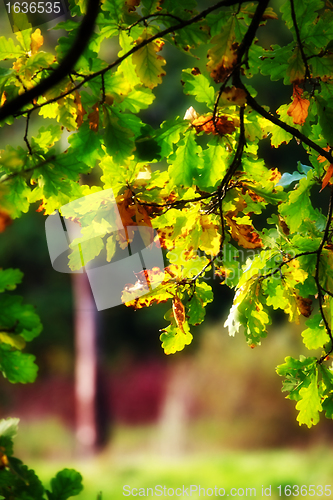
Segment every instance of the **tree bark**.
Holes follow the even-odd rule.
[[[79,453],[90,455],[95,452],[98,438],[96,403],[97,371],[97,344],[96,346],[97,330],[96,319],[97,311],[86,273],[81,274],[73,274],[72,279],[74,306],[75,350],[75,397],[76,419],[76,436]]]

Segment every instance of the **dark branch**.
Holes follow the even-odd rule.
[[[263,15],[268,5],[270,0],[260,0],[249,27],[241,43],[238,48],[237,53],[237,63],[240,64],[243,57],[249,50],[252,44]]]
[[[52,155],[45,160],[36,165],[29,168],[18,171],[16,171],[7,175],[3,175],[0,179],[0,184],[2,184],[16,177],[22,176],[27,173],[31,172],[37,169],[42,167],[56,159],[56,157]]]
[[[10,116],[14,115],[27,105],[34,99],[41,95],[57,84],[68,75],[79,59],[88,43],[93,33],[95,24],[99,9],[99,1],[95,0],[88,0],[87,12],[79,28],[77,36],[71,48],[59,65],[51,74],[34,87],[20,95],[11,101],[3,105],[0,109],[0,122]]]
[[[155,17],[168,17],[174,19],[179,23],[181,23],[184,21],[180,18],[172,14],[166,13],[157,13],[150,14],[139,19],[134,23],[126,28],[126,31],[129,31],[134,27],[140,23],[148,20]]]
[[[27,146],[30,156],[32,156],[32,150],[30,144],[28,140],[28,131],[29,127],[30,113],[28,113],[26,119],[26,126],[25,131],[24,140]]]
[[[330,197],[328,213],[323,237],[317,253],[317,257],[315,273],[315,280],[318,292],[319,307],[322,318],[327,332],[330,338],[331,344],[329,351],[327,351],[325,355],[321,357],[318,361],[319,364],[325,360],[326,356],[330,354],[333,350],[333,339],[332,332],[325,315],[323,307],[323,302],[324,296],[322,288],[320,284],[319,272],[320,268],[320,259],[322,250],[328,238],[330,225],[331,224],[333,208],[333,189],[331,189],[331,193]]]
[[[247,103],[256,111],[262,116],[292,135],[311,148],[318,152],[322,156],[326,158],[330,163],[333,163],[333,158],[330,152],[326,151],[302,133],[297,129],[285,123],[278,118],[267,111],[260,105],[257,102],[251,95],[247,89],[242,82],[239,82],[239,87],[243,89],[246,93],[247,97]]]
[[[22,103],[17,104],[18,98],[15,98],[12,102],[0,109],[0,121],[13,114],[19,116],[31,110],[36,110],[44,106],[52,103],[64,97],[81,88],[84,84],[93,79],[104,74],[108,71],[119,65],[125,59],[153,41],[173,32],[183,29],[183,28],[199,21],[204,18],[210,13],[220,8],[246,2],[246,0],[221,0],[220,2],[202,11],[202,12],[190,19],[179,23],[157,33],[149,38],[144,40],[139,44],[135,45],[132,49],[122,56],[120,57],[103,69],[90,75],[85,76],[83,80],[74,87],[58,96],[43,103],[37,105],[26,111],[18,112],[22,107],[30,102],[36,96],[35,94],[27,99]],[[55,83],[57,83],[70,72],[77,60],[77,58],[69,69],[66,67],[65,71],[61,71],[62,77]],[[46,82],[50,77],[49,77],[29,92],[37,90],[44,81]],[[48,86],[46,90],[54,85],[54,72],[52,75],[52,84]],[[62,70],[64,60],[57,69],[56,71]],[[42,92],[38,91],[37,96],[46,91],[44,88]],[[7,106],[12,105],[9,112]],[[27,96],[28,93],[26,93],[19,97]],[[94,2],[94,0],[90,0],[89,5]],[[73,50],[71,49],[70,53],[72,54]],[[85,18],[88,16],[88,12]]]

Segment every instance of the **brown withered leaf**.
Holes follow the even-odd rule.
[[[183,326],[186,320],[185,313],[185,308],[181,300],[178,296],[174,296],[172,302],[172,309],[174,317],[174,318],[179,329],[185,334]]]
[[[275,183],[273,184],[277,184],[280,180],[281,178],[281,174],[280,171],[276,168],[272,169],[270,169],[270,173],[271,173],[269,180],[270,181]]]
[[[78,125],[79,128],[81,126],[83,122],[83,118],[86,113],[86,112],[82,106],[81,97],[78,91],[76,89],[75,93],[74,102],[77,108],[77,113],[76,122]]]
[[[132,307],[134,309],[140,309],[155,304],[168,301],[173,296],[168,290],[168,276],[165,275],[165,272],[157,267],[154,267],[150,270],[145,270],[135,274],[138,279],[134,284],[126,284],[123,291],[122,300],[128,307]],[[156,286],[161,284],[161,287]]]
[[[214,270],[215,274],[215,276],[218,276],[220,278],[221,282],[222,285],[227,276],[227,274],[224,268],[223,267],[219,267],[215,266]]]
[[[9,226],[12,222],[12,220],[9,214],[6,212],[2,210],[0,210],[0,232],[3,232],[7,226]]]
[[[92,108],[95,110],[88,115],[89,123],[89,128],[94,131],[98,131],[99,121],[99,103],[97,103],[92,106]]]
[[[245,91],[234,86],[232,87],[226,87],[224,91],[221,96],[220,103],[221,104],[225,103],[227,104],[243,106],[245,105],[247,101],[246,99],[246,95]]]
[[[331,243],[327,244],[324,246],[324,248],[329,250],[333,252],[333,244]]]
[[[153,239],[153,231],[149,215],[149,208],[136,203],[131,190],[127,189],[124,194],[117,196],[116,200],[119,214],[121,218],[122,225],[124,226],[124,231],[119,230],[117,235],[120,247],[124,249],[128,244],[132,242],[132,232],[126,229],[130,226],[145,226],[151,228],[151,232],[147,235],[147,230],[142,236],[146,244],[150,244]]]
[[[321,192],[327,185],[329,183],[331,184],[330,180],[333,174],[333,164],[330,164],[326,173],[323,179],[322,183],[322,187],[320,191]]]
[[[302,97],[303,91],[298,85],[294,83],[293,88],[293,101],[286,113],[293,118],[293,124],[303,125],[305,122],[308,115],[308,110],[310,103],[310,101]]]
[[[207,69],[210,73],[210,75],[216,83],[223,83],[230,73],[237,61],[237,51],[239,44],[236,42],[231,43],[233,39],[232,35],[227,46],[222,56],[220,56],[219,43],[218,34],[215,38],[218,45],[208,51],[208,56],[210,60],[207,64]]]
[[[306,317],[308,317],[311,315],[312,309],[312,300],[307,298],[303,298],[303,297],[297,295],[296,298],[297,304],[301,314]]]
[[[278,214],[279,226],[284,234],[287,236],[290,234],[290,231],[288,226],[283,218],[279,215]]]
[[[195,67],[194,67],[191,72],[191,74],[195,76],[201,74],[201,72],[199,68]]]
[[[229,212],[225,217],[228,224],[230,226],[232,238],[240,244],[244,248],[252,249],[257,248],[262,248],[263,244],[259,236],[255,231],[253,225],[239,224],[231,217]]]
[[[320,163],[328,162],[328,161],[324,156],[320,155],[317,158],[317,159],[319,162]],[[330,148],[332,147],[328,146],[322,149],[324,149],[324,150],[328,152],[332,149]]]
[[[140,0],[126,0],[125,3],[126,7],[127,5],[128,12],[132,12],[136,10],[136,7],[140,4]]]
[[[237,129],[235,128],[239,126],[239,122],[238,118],[231,118],[230,116],[224,115],[218,116],[215,125],[214,124],[212,115],[208,116],[201,116],[192,121],[192,124],[195,128],[197,132],[203,131],[208,134],[210,133],[222,136],[227,134],[231,134]]]

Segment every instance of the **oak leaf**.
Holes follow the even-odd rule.
[[[39,49],[43,44],[44,40],[43,36],[41,35],[41,31],[38,27],[33,34],[32,32],[31,39],[31,45],[30,43],[31,51],[31,55],[33,55],[37,53]]]
[[[188,108],[184,116],[184,120],[189,120],[192,124],[194,120],[199,118],[199,115],[192,106],[189,108]]]
[[[83,118],[86,113],[82,105],[81,98],[81,97],[78,91],[76,89],[75,94],[74,102],[76,105],[77,109],[77,113],[76,122],[78,125],[79,128],[81,126],[83,122]]]
[[[178,296],[174,296],[172,302],[172,309],[174,318],[179,329],[184,333],[184,326],[183,326],[186,320],[185,313],[185,308],[181,300]]]
[[[238,224],[231,216],[225,215],[227,222],[231,229],[231,234],[232,238],[236,241],[244,248],[254,249],[255,248],[262,248],[263,246],[262,241],[259,236],[255,231],[252,225],[242,224]]]
[[[330,180],[333,174],[333,164],[330,164],[326,173],[323,179],[322,183],[322,187],[320,191],[320,192],[326,187],[329,182],[330,184]]]
[[[215,124],[214,125],[213,115],[207,116],[201,116],[193,120],[192,124],[195,128],[197,132],[203,131],[208,134],[210,133],[222,136],[227,134],[231,134],[235,131],[237,126],[239,126],[239,120],[226,115],[222,115],[217,117]]]
[[[225,103],[229,105],[236,105],[243,106],[245,105],[247,101],[246,96],[246,92],[242,89],[241,89],[234,86],[232,87],[226,87],[221,96],[220,101],[220,105],[224,105],[222,104]]]
[[[122,224],[124,227],[124,231],[120,230],[118,231],[117,236],[120,247],[123,249],[134,240],[134,232],[128,229],[129,226],[145,226],[151,228],[151,233],[144,232],[142,235],[145,245],[149,245],[153,240],[153,230],[147,208],[142,205],[139,205],[134,198],[131,189],[127,189],[124,194],[120,195],[116,198],[119,215],[120,215]]]
[[[300,312],[303,316],[308,317],[311,315],[312,310],[311,306],[312,304],[312,300],[307,298],[304,298],[300,296],[296,295],[296,299],[298,308],[299,308]]]
[[[308,110],[310,103],[310,101],[302,97],[303,89],[299,88],[297,84],[294,84],[293,97],[293,101],[286,113],[293,118],[293,124],[303,125],[305,122],[308,115]]]
[[[92,112],[88,115],[89,123],[89,128],[95,132],[99,131],[98,130],[99,122],[99,104],[97,103],[92,106],[92,107],[94,111]]]
[[[140,0],[126,0],[125,3],[126,7],[127,5],[128,12],[132,12],[136,10],[136,7],[140,4]]]
[[[217,84],[223,82],[230,73],[237,61],[237,55],[238,43],[234,41],[236,37],[235,30],[235,18],[231,17],[224,25],[221,32],[212,38],[211,43],[215,45],[208,51],[209,62],[207,64],[207,69],[210,73],[210,75]]]
[[[149,43],[138,50],[132,55],[132,59],[137,75],[145,86],[152,89],[162,82],[162,78],[167,73],[161,68],[166,64],[166,60],[161,56],[156,54],[162,50],[164,43],[162,40],[156,40]],[[137,45],[150,38],[150,37],[146,29],[142,36],[136,40]]]
[[[328,161],[324,156],[320,155],[317,158],[318,162],[321,163],[328,162]],[[323,150],[328,152],[331,151],[331,147],[330,146],[326,146],[328,147],[323,148]]]

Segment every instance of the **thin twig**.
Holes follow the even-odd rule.
[[[318,293],[319,307],[322,318],[327,332],[329,336],[331,342],[331,346],[324,356],[323,356],[318,360],[318,364],[322,363],[327,356],[333,351],[333,339],[332,332],[325,315],[323,307],[323,300],[324,298],[322,289],[320,285],[319,271],[320,269],[320,259],[322,250],[328,238],[330,225],[331,224],[333,208],[333,190],[331,187],[331,194],[330,196],[328,213],[323,237],[317,252],[317,258],[314,278],[317,286]]]
[[[282,267],[287,264],[300,257],[309,255],[313,255],[317,254],[318,250],[319,249],[313,251],[309,251],[303,252],[297,254],[295,256],[283,261],[272,271],[262,276],[260,276],[260,280],[263,280],[268,278],[281,271]]]
[[[306,79],[310,79],[311,77],[306,55],[305,56],[303,45],[300,37],[300,33],[299,28],[297,22],[294,3],[294,0],[290,0],[291,10],[291,14],[296,34],[298,44],[301,54],[302,59],[305,67],[305,77]]]
[[[222,255],[225,236],[223,210],[222,202],[226,194],[228,184],[232,176],[239,166],[240,165],[245,143],[244,113],[244,108],[243,105],[240,109],[240,130],[237,149],[234,156],[233,160],[226,173],[218,189],[219,212],[221,219],[221,237],[219,250],[217,254],[209,260],[209,261],[201,270],[197,275],[191,278],[190,282],[195,282],[218,257]]]
[[[180,23],[181,23],[184,21],[180,18],[172,14],[166,13],[154,13],[146,16],[142,17],[139,19],[134,23],[126,28],[126,31],[129,31],[134,27],[140,23],[143,22],[145,23],[148,19],[155,17],[168,17],[174,19]]]
[[[278,126],[295,137],[308,146],[318,152],[322,156],[326,158],[330,163],[333,163],[333,157],[330,152],[326,151],[302,133],[297,129],[287,124],[269,112],[264,109],[251,95],[248,90],[242,82],[239,82],[239,88],[242,88],[246,92],[248,105],[262,116],[267,119],[272,123]]]
[[[31,157],[33,153],[29,142],[28,140],[28,136],[29,122],[31,113],[28,113],[26,119],[26,126],[25,131],[24,140],[27,146],[30,155]]]
[[[104,103],[106,98],[105,85],[105,81],[104,74],[101,75],[102,85],[102,99],[101,104],[103,104]]]
[[[99,10],[99,1],[95,0],[88,0],[87,8],[87,12],[79,26],[78,33],[71,48],[64,58],[53,72],[34,87],[6,103],[0,109],[0,122],[8,117],[16,115],[22,108],[57,84],[69,74],[79,59],[90,39],[94,31],[94,26]],[[24,114],[28,111],[26,111],[18,114]],[[37,109],[35,107],[30,109]]]

